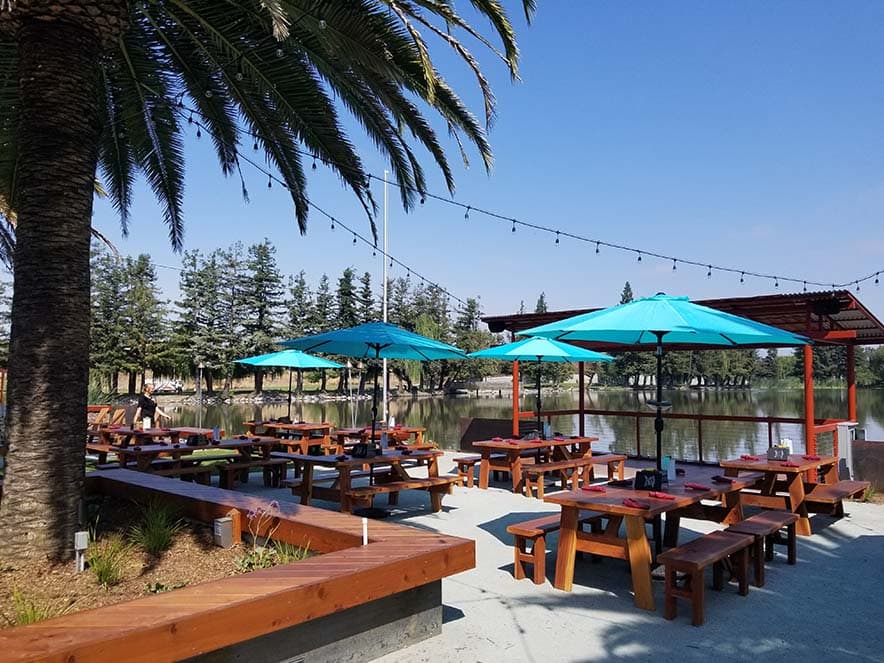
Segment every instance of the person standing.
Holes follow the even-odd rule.
[[[153,385],[148,383],[144,386],[142,394],[139,397],[138,404],[134,418],[134,422],[142,421],[142,427],[146,429],[154,427],[160,417],[171,420],[171,417],[163,411],[152,397],[153,391]]]

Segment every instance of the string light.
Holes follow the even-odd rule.
[[[858,281],[856,283],[856,292],[859,292],[860,290],[860,285]]]
[[[312,170],[316,170],[317,168],[316,158],[314,155],[312,163]]]
[[[256,151],[259,149],[257,138],[255,138],[253,145],[253,150]]]
[[[777,277],[775,277],[775,280],[774,287],[777,288],[779,287],[779,282]]]
[[[357,238],[354,232],[352,242],[355,247],[357,243]]]
[[[875,285],[879,285],[879,273],[876,272],[875,277],[874,283]]]
[[[201,133],[200,127],[198,126],[196,134],[197,139],[200,139],[202,134]]]
[[[333,232],[335,229],[335,220],[336,219],[332,218],[330,220],[330,228]]]
[[[803,283],[803,292],[807,292],[807,285],[805,280]]]
[[[469,217],[470,206],[467,206],[464,216],[464,219],[468,221]]]
[[[642,262],[642,255],[640,251],[638,253],[637,262]]]
[[[674,258],[673,260],[672,269],[673,272],[677,271],[677,262]]]
[[[708,268],[707,275],[706,273],[707,278],[711,279],[712,273],[712,268],[711,263],[709,266],[708,264]]]
[[[556,245],[559,245],[560,243],[559,231],[556,231],[556,235],[555,242]]]
[[[267,188],[270,189],[272,188],[272,178],[268,173],[268,179]]]
[[[275,52],[277,58],[282,58],[284,54],[283,48],[279,47],[278,47]]]
[[[320,29],[325,30],[327,26],[327,24],[324,18],[320,18],[319,21],[319,25]]]
[[[590,238],[544,226],[519,220],[493,211],[479,208],[452,200],[448,197],[417,190],[412,186],[395,181],[388,180],[382,176],[367,174],[368,179],[388,183],[394,186],[419,193],[422,206],[428,197],[443,203],[459,206],[466,209],[465,218],[474,211],[489,217],[509,221],[512,225],[510,232],[514,232],[517,224],[543,231],[557,233],[578,240],[596,244],[596,253],[600,253],[600,248],[602,244],[611,248],[645,254],[662,259],[668,259],[685,264],[707,267],[707,278],[711,278],[711,272],[713,265],[683,258],[679,258],[598,239]],[[719,265],[713,267],[723,272],[740,273],[742,284],[747,274],[755,277],[779,280],[780,276]],[[881,269],[859,278],[837,284],[830,284],[833,290],[860,284],[865,281],[873,281],[880,282]],[[830,285],[825,282],[789,277],[782,277],[785,282],[801,283],[803,288],[810,284],[825,288]],[[177,106],[189,112],[188,122],[192,124],[194,112],[202,115],[201,111],[186,107],[179,96]],[[277,56],[281,58],[284,54],[282,47],[276,49]],[[295,148],[295,152],[309,156],[309,152]],[[210,99],[213,95],[211,90],[205,90],[205,96]],[[352,168],[344,164],[335,164],[341,169]],[[322,155],[323,164],[328,165],[328,160]],[[257,136],[254,145],[258,143]]]

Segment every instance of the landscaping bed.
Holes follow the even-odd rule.
[[[157,504],[143,505],[116,498],[101,497],[89,501],[91,539],[95,539],[87,553],[87,569],[76,574],[74,561],[35,569],[33,565],[22,569],[0,568],[0,628],[4,628],[165,592],[284,562],[296,561],[295,557],[307,555],[305,550],[289,548],[282,557],[271,543],[265,548],[246,541],[226,549],[214,545],[211,525],[182,518],[173,511]],[[152,553],[147,549],[166,548]]]

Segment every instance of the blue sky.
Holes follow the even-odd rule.
[[[480,56],[497,94],[499,116],[491,131],[496,165],[487,176],[473,150],[471,168],[464,169],[453,144],[448,144],[457,182],[456,200],[564,231],[712,264],[830,282],[850,280],[884,268],[884,50],[880,38],[884,3],[860,2],[634,3],[542,2],[533,25],[527,28],[516,3],[510,1],[522,51],[521,82],[512,84],[503,66],[485,51]],[[701,298],[796,291],[796,286],[718,273],[707,279],[705,270],[651,259],[588,245],[521,228],[515,233],[503,223],[432,201],[405,215],[390,189],[390,253],[462,298],[479,295],[486,314],[514,312],[522,299],[530,310],[543,290],[552,309],[615,304],[626,279],[638,296],[661,291]],[[208,251],[239,240],[246,244],[268,238],[277,246],[280,265],[285,274],[304,269],[314,284],[324,271],[334,280],[346,266],[380,275],[381,260],[318,214],[311,215],[307,236],[298,235],[288,195],[278,185],[268,191],[265,177],[244,166],[252,202],[243,203],[237,180],[224,180],[207,139],[187,141],[186,248]],[[158,264],[179,266],[150,190],[138,186],[129,237],[121,238],[117,218],[108,203],[97,203],[94,223],[127,254],[149,253]],[[353,196],[321,167],[311,173],[309,197],[348,224],[367,234],[368,224]],[[469,73],[438,47],[440,67],[478,114],[482,107]],[[884,286],[863,285],[858,297],[880,318],[884,318]],[[372,173],[382,175],[384,160],[354,126],[354,138]],[[169,299],[177,295],[177,272],[161,268],[161,283]],[[441,181],[426,158],[432,191],[445,194]]]

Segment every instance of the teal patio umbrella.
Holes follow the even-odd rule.
[[[303,369],[330,368],[345,368],[341,364],[297,350],[288,349],[281,351],[235,360],[234,362],[259,367],[286,367],[290,369],[288,394],[288,417],[291,418],[292,374],[294,369],[298,369],[299,373]]]
[[[657,468],[661,467],[663,421],[662,408],[667,404],[662,401],[662,362],[664,345],[692,345],[730,347],[748,346],[765,347],[791,347],[811,344],[810,339],[777,328],[690,302],[687,297],[675,297],[659,293],[651,297],[638,299],[628,303],[554,322],[519,332],[524,335],[544,337],[564,341],[596,342],[638,348],[654,348],[657,360],[656,375],[656,400],[650,403],[656,407],[655,431],[656,435]]]
[[[455,347],[406,330],[396,325],[382,322],[371,322],[352,327],[326,332],[285,341],[281,345],[306,352],[322,352],[352,357],[378,360],[384,358],[418,360],[466,359],[466,353]],[[372,441],[376,430],[378,385],[378,374],[375,370],[372,412]]]
[[[540,373],[541,362],[556,362],[560,363],[583,362],[609,362],[614,359],[609,355],[582,348],[566,343],[542,337],[529,337],[515,342],[470,353],[468,357],[483,359],[497,359],[515,361],[538,361],[538,368],[536,382],[537,395],[536,404],[536,413],[538,430],[542,438],[541,409],[541,377]]]

